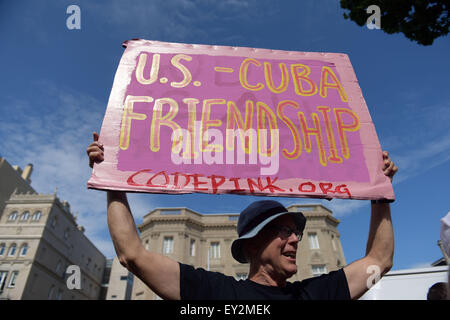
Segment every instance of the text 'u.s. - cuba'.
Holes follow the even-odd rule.
[[[317,151],[317,159],[324,168],[329,163],[341,163],[352,155],[346,134],[359,131],[360,123],[358,115],[349,108],[344,106],[348,101],[347,95],[338,77],[330,67],[325,65],[320,68],[313,68],[321,74],[313,76],[320,81],[313,81],[311,69],[307,64],[279,62],[275,67],[273,62],[265,62],[250,58],[243,58],[238,70],[224,66],[214,66],[210,72],[232,74],[237,72],[236,81],[241,87],[242,95],[252,93],[254,98],[257,92],[269,91],[274,94],[290,93],[299,99],[281,99],[276,105],[255,99],[247,99],[240,105],[235,101],[221,97],[200,99],[193,97],[188,97],[178,101],[168,96],[126,95],[124,104],[120,134],[120,149],[127,150],[130,145],[130,137],[132,126],[137,121],[147,121],[149,128],[149,147],[152,152],[159,153],[161,144],[161,127],[171,128],[171,161],[175,164],[251,164],[260,165],[261,175],[272,175],[278,172],[281,156],[290,161],[301,158],[304,150],[309,154]],[[182,77],[181,81],[171,81],[166,77],[159,77],[162,54],[141,53],[138,57],[133,75],[138,84],[143,86],[164,85],[173,92],[177,89],[199,88],[203,85],[201,81],[194,81],[189,67],[195,57],[184,54],[171,55],[170,64],[165,66]],[[333,90],[338,98],[338,107],[323,105],[312,106],[314,111],[307,113],[302,103],[302,97],[320,96],[324,101]],[[136,102],[148,104],[148,113],[134,112]],[[213,117],[214,112],[223,113],[223,117]],[[279,79],[275,85],[274,76],[277,67],[276,74]],[[284,146],[289,145],[289,148],[280,146],[280,135]],[[180,124],[182,118],[185,123],[183,128]],[[224,86],[224,96],[228,89]],[[252,78],[248,76],[251,70]]]

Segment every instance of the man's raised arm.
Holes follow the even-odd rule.
[[[163,255],[146,250],[142,244],[128,203],[126,193],[118,191],[107,191],[107,218],[109,231],[120,263],[140,279],[159,296],[165,299],[180,299],[180,277],[179,266],[177,262]],[[87,149],[91,167],[96,163],[103,161],[103,146],[98,140],[98,134],[94,133],[94,141]]]
[[[394,246],[394,237],[389,203],[372,203],[371,208],[371,217],[369,233],[366,249],[366,253],[365,257],[352,263],[344,268],[350,292],[351,299],[357,299],[367,292],[373,284],[372,278],[377,280],[390,270],[393,264]],[[386,176],[392,179],[398,169],[391,160],[387,152],[383,152],[383,170]]]

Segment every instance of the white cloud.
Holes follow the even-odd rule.
[[[354,200],[338,199],[334,199],[327,203],[321,203],[333,211],[333,215],[337,218],[341,218],[351,214],[367,206],[368,212],[370,209],[369,205],[371,201],[365,200]]]
[[[430,141],[422,147],[418,147],[407,149],[403,148],[400,152],[392,153],[391,157],[399,168],[399,172],[394,179],[394,184],[396,184],[418,175],[422,174],[427,171],[450,160],[450,134],[443,136],[439,136],[434,140]]]
[[[147,214],[154,208],[154,204],[149,200],[150,196],[149,194],[143,194],[129,193],[127,195],[131,211],[136,222],[136,224],[138,224],[142,223],[143,219],[143,217]]]
[[[429,170],[450,160],[450,135],[448,131],[448,124],[450,120],[450,103],[448,98],[444,92],[439,96],[439,100],[429,103],[430,99],[430,91],[423,89],[419,89],[415,91],[407,91],[398,93],[397,99],[401,102],[401,106],[397,107],[395,119],[391,114],[385,114],[381,115],[384,124],[390,130],[384,130],[380,136],[380,142],[382,142],[383,149],[389,151],[391,157],[395,164],[400,168],[394,179],[394,184],[404,181],[413,177],[424,173]]]
[[[429,261],[427,262],[417,262],[408,267],[407,269],[414,269],[427,268],[431,267],[431,263],[433,263]]]
[[[150,40],[161,40],[179,42],[206,43],[217,42],[226,43],[243,40],[240,30],[231,30],[228,26],[244,21],[251,21],[255,24],[262,23],[279,12],[273,4],[266,0],[257,0],[239,1],[235,0],[211,1],[189,1],[185,0],[165,1],[134,0],[131,4],[120,0],[112,0],[106,5],[101,2],[90,2],[83,4],[82,9],[86,11],[90,16],[94,16],[98,19],[104,21],[103,27],[108,34],[115,34],[110,30],[119,30],[119,32],[133,31],[131,38],[142,38]]]
[[[285,198],[280,198],[280,202],[287,207],[288,206],[296,204],[300,204],[304,205],[309,204],[320,204],[332,211],[334,217],[341,218],[356,212],[364,207],[369,205],[370,201],[366,200],[360,200],[338,199],[332,199],[331,201],[323,199],[295,198],[283,199]],[[366,210],[370,210],[369,206]]]
[[[106,248],[105,244],[99,241],[107,235],[106,212],[106,197],[104,192],[87,190],[87,184],[91,170],[88,165],[88,158],[85,151],[92,138],[92,131],[98,130],[103,117],[104,103],[91,96],[65,88],[61,88],[52,83],[46,82],[40,82],[33,89],[40,93],[33,101],[3,97],[2,103],[15,112],[8,115],[2,119],[0,127],[0,136],[4,137],[0,142],[1,154],[12,164],[17,164],[23,168],[27,163],[33,163],[32,186],[38,192],[48,194],[57,191],[58,198],[69,202],[73,213],[78,212],[78,223],[85,227],[87,235],[91,236],[100,244]]]

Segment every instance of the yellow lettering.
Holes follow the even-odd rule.
[[[219,152],[223,152],[223,146],[219,144],[209,144],[208,128],[214,126],[218,127],[221,126],[222,122],[221,120],[211,120],[210,116],[211,112],[211,105],[216,104],[225,104],[227,100],[223,99],[204,99],[203,102],[202,117],[201,121],[200,134],[200,151],[205,152],[213,152],[211,151]]]
[[[160,54],[154,54],[153,56],[151,69],[150,73],[150,77],[149,79],[145,79],[143,75],[147,60],[147,55],[146,53],[142,53],[139,57],[138,66],[137,64],[136,73],[136,78],[139,83],[145,85],[153,84],[157,79],[159,71],[160,59]]]
[[[187,86],[192,80],[192,76],[188,68],[182,64],[181,64],[180,60],[192,61],[192,57],[182,54],[178,54],[173,57],[172,57],[171,61],[172,65],[180,70],[183,75],[184,78],[179,82],[171,82],[171,86],[175,88],[182,88]]]
[[[166,126],[171,128],[175,132],[181,132],[181,127],[176,123],[172,120],[178,112],[178,104],[174,99],[170,98],[161,98],[154,101],[153,115],[151,127],[150,147],[153,152],[158,152],[160,149],[160,130],[161,126]],[[172,147],[172,153],[179,153],[181,149],[182,135],[176,135],[176,139],[174,139]],[[168,113],[162,117],[162,108],[164,104],[168,104],[170,108]]]
[[[261,89],[265,86],[261,83],[257,83],[256,85],[252,85],[248,84],[247,76],[249,64],[253,64],[259,67],[261,66],[261,64],[258,60],[250,58],[246,58],[241,64],[239,73],[239,77],[241,85],[246,89],[254,91],[262,90]]]
[[[129,146],[130,139],[131,125],[131,120],[144,120],[148,117],[145,114],[133,112],[133,107],[135,102],[152,102],[154,98],[147,96],[127,96],[125,101],[122,119],[120,134],[120,140],[119,145],[122,150],[127,150]]]

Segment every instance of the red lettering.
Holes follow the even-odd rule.
[[[241,178],[230,178],[229,180],[234,182],[234,190],[231,191],[231,193],[236,193],[245,191],[245,190],[240,188],[239,183],[239,179]]]
[[[300,184],[298,188],[299,191],[302,192],[315,192],[316,188],[316,186],[311,182],[306,182],[301,184]],[[309,186],[310,188],[310,190],[305,190],[304,188],[305,186]]]
[[[263,190],[270,189],[268,190],[272,193],[276,190],[281,191],[279,192],[283,192],[286,191],[272,184],[276,182],[278,178],[275,178],[272,182],[270,177],[266,177],[267,182],[267,186],[263,188]]]
[[[254,186],[258,187],[259,191],[263,191],[264,189],[261,182],[261,180],[258,176],[257,181],[258,181],[257,183],[252,180],[251,178],[247,178],[248,185],[251,193],[254,193],[255,189],[252,187]]]
[[[166,172],[165,171],[161,171],[155,174],[147,181],[146,185],[149,187],[159,187],[166,188],[169,183],[169,178]],[[164,176],[165,180],[165,184],[163,185],[156,185],[152,184],[152,180],[156,177],[162,174]]]
[[[206,191],[211,190],[207,187],[211,184],[212,194],[217,194],[219,189],[227,180],[225,176],[217,175],[212,175],[205,177],[201,174],[187,174],[179,172],[170,173],[170,176],[164,171],[157,172],[150,177],[145,184],[136,182],[136,177],[143,173],[150,173],[152,169],[142,169],[129,176],[126,183],[131,186],[145,186],[153,188],[166,188],[169,186],[173,189],[182,189],[189,185],[191,181],[195,191]],[[265,178],[267,183],[265,187],[261,177],[256,178],[247,178],[248,190],[250,193],[266,193],[285,192],[285,190],[275,184],[279,177],[272,178],[268,177]],[[336,193],[337,194],[347,194],[350,199],[352,196],[347,184],[340,184],[333,189],[333,183],[327,182],[321,182],[317,184],[324,195]],[[309,181],[300,184],[297,189],[303,193],[314,193],[317,189],[317,185]],[[234,183],[234,190],[224,190],[229,193],[235,193],[246,192],[247,190],[240,187],[239,181],[241,178],[235,177],[227,179]],[[159,177],[162,177],[157,181],[161,181],[160,185],[152,182]],[[198,180],[203,177],[210,179],[211,182]],[[182,185],[180,176],[184,176],[184,182]],[[174,180],[172,186],[170,183],[172,175]],[[137,180],[143,180],[141,178]],[[201,185],[207,185],[204,187]]]
[[[138,171],[133,174],[127,179],[127,183],[130,185],[135,186],[144,186],[144,184],[139,184],[134,181],[133,178],[139,174],[145,172],[149,172],[152,170],[150,169],[144,169],[139,171]]]
[[[344,193],[348,194],[349,197],[351,197],[351,194],[348,188],[345,184],[341,185],[340,185],[336,187],[335,192],[338,193],[342,193],[340,194]]]
[[[211,179],[212,190],[213,188],[213,194],[216,194],[217,192],[218,187],[224,183],[225,181],[225,177],[221,176],[212,175],[207,177]],[[220,182],[218,183],[216,180],[216,178],[220,178]]]
[[[193,180],[194,190],[199,191],[206,191],[209,189],[207,188],[200,188],[199,185],[203,184],[207,184],[207,182],[202,182],[197,179],[200,177],[204,177],[203,175],[199,174],[191,174],[190,177],[193,177]]]
[[[174,188],[176,189],[180,189],[185,187],[189,184],[190,180],[190,179],[189,175],[182,173],[178,172],[174,172],[176,173],[173,173],[174,177]],[[185,177],[185,182],[183,186],[179,186],[178,183],[179,179],[179,175],[181,175]]]
[[[332,183],[319,183],[319,186],[322,191],[323,194],[327,194],[328,192],[333,193],[335,193],[331,190],[333,186]]]

